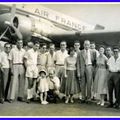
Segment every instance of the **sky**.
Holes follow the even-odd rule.
[[[65,14],[78,19],[93,25],[99,24],[106,27],[105,28],[105,29],[112,30],[119,30],[120,28],[120,4],[43,4],[43,6],[51,9]]]

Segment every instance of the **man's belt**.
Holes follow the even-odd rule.
[[[64,64],[55,64],[58,66],[64,66]]]
[[[13,65],[23,65],[23,63],[13,63]]]
[[[84,65],[87,66],[92,66],[92,64],[87,64],[89,65]]]

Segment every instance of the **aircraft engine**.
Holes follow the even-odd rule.
[[[9,23],[9,24],[13,23],[11,24],[17,27],[15,28],[18,28],[22,34],[23,35],[23,39],[26,40],[32,39],[31,38],[31,36],[35,34],[36,34],[47,37],[48,34],[52,31],[53,31],[53,26],[45,21],[44,21],[40,19],[36,19],[32,17],[28,16],[18,15],[16,14],[14,18],[13,18],[11,22],[11,17],[10,13],[7,13],[5,14],[0,15],[0,33],[4,32],[5,30],[8,26],[7,24]]]

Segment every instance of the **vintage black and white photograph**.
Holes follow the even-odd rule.
[[[104,3],[63,3],[13,3],[1,3],[0,6],[0,116],[37,116],[41,117],[52,116],[69,116],[71,117],[76,116],[83,117],[92,116],[120,116],[120,11],[120,4]]]

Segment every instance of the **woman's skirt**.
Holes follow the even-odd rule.
[[[108,71],[106,69],[102,68],[98,68],[96,72],[94,83],[94,92],[98,94],[107,94],[107,83]]]
[[[61,92],[67,95],[73,94],[71,95],[76,94],[80,92],[80,87],[78,79],[76,77],[76,71],[74,70],[67,70],[67,78],[64,79],[61,85]]]

